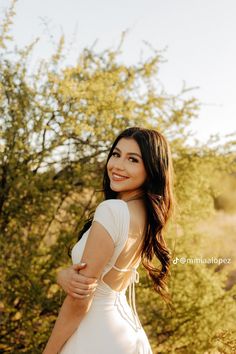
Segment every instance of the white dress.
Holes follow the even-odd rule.
[[[64,345],[59,354],[153,354],[146,335],[140,323],[135,306],[135,285],[139,280],[138,273],[136,268],[126,269],[117,268],[115,264],[128,238],[130,219],[129,209],[126,203],[118,198],[102,201],[96,209],[93,220],[99,222],[108,232],[114,241],[115,249],[111,259],[104,269],[96,289],[90,309],[80,323],[77,329]],[[129,285],[123,291],[116,291],[103,281],[103,277],[113,268],[121,272],[125,272],[129,271],[131,275]],[[76,243],[72,250],[72,260],[73,264],[78,263],[81,259],[89,233],[88,229],[80,241]],[[129,297],[129,304],[126,298],[126,292],[128,288]]]

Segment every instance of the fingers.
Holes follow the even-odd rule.
[[[90,291],[94,289],[96,289],[97,285],[97,283],[93,284],[85,284],[74,280],[71,284],[71,288],[72,286],[75,290],[75,288],[80,289],[83,291],[85,290],[86,291]]]
[[[81,295],[74,293],[72,293],[69,295],[76,299],[84,299],[90,296],[89,294],[87,295]]]
[[[94,289],[90,290],[84,290],[84,291],[80,289],[76,289],[76,290],[70,292],[69,295],[73,297],[73,298],[80,299],[81,299],[91,296],[96,289],[95,287]]]
[[[74,272],[71,277],[71,283],[72,283],[76,286],[78,284],[82,285],[80,286],[85,286],[85,288],[89,288],[97,285],[98,281],[98,279],[96,278],[92,278],[85,276],[82,274]]]
[[[85,268],[86,267],[86,263],[80,262],[82,263],[75,264],[73,265],[73,269],[76,270],[80,270]]]
[[[80,274],[76,274],[76,276],[73,276],[73,280],[74,280],[82,284],[97,284],[97,279],[92,277],[88,277],[84,275],[79,273]],[[88,264],[81,262],[83,263],[79,263],[72,266],[73,269],[78,271],[85,268],[87,265]]]
[[[92,285],[91,286],[97,285],[98,280],[96,279],[98,278],[88,277],[82,274],[78,273],[74,273],[72,279],[73,281],[84,285],[88,286]]]
[[[84,275],[79,273],[77,276],[77,281],[84,284],[89,285],[97,284],[97,280],[98,282],[97,278],[89,277],[88,277]]]
[[[78,280],[74,280],[70,282],[69,287],[68,289],[70,294],[75,293],[81,295],[87,295],[92,293],[96,290],[97,286],[97,282],[96,282],[92,284],[86,284],[76,281]]]

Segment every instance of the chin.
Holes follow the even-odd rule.
[[[118,187],[112,187],[110,184],[110,189],[115,192],[122,192],[122,189]]]

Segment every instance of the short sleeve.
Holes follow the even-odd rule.
[[[121,240],[121,233],[123,233],[121,226],[122,225],[124,220],[121,219],[123,219],[124,205],[120,200],[106,200],[101,203],[97,207],[94,215],[93,220],[98,222],[104,227],[111,237],[113,239],[115,246],[117,246]]]

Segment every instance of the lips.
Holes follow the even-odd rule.
[[[116,173],[112,173],[112,179],[115,181],[123,181],[129,178],[129,177],[121,175]]]

